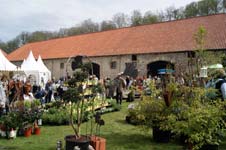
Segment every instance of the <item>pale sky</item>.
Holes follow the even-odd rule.
[[[19,34],[24,31],[30,32],[37,31],[55,31],[61,28],[66,28],[74,26],[78,24],[87,19],[91,19],[95,22],[100,22],[104,20],[111,20],[114,14],[121,12],[126,14],[130,16],[133,10],[138,10],[142,12],[142,14],[149,10],[154,13],[158,11],[164,10],[168,7],[173,6],[177,8],[198,0],[0,0],[0,40],[5,41],[11,40]]]

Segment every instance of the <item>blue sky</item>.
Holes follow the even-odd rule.
[[[176,8],[183,6],[189,3],[198,0],[0,0],[0,40],[5,41],[11,40],[19,34],[24,31],[30,32],[43,30],[46,31],[55,31],[61,28],[71,27],[82,22],[82,21],[90,18],[91,19],[96,22],[99,22],[105,20],[111,20],[113,15],[120,12],[130,15],[133,10],[139,10],[143,13],[150,10],[150,11],[154,12],[163,10],[170,6],[174,6]]]

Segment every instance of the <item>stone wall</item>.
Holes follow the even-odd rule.
[[[135,61],[137,64],[137,68],[139,72],[139,76],[146,76],[147,74],[147,65],[152,62],[159,61],[166,61],[171,63],[175,65],[175,67],[174,65],[176,71],[183,71],[183,72],[187,70],[187,53],[159,53],[157,54],[142,54],[136,55],[137,57],[137,61]],[[111,77],[109,78],[114,78],[116,77],[118,73],[123,72],[125,69],[125,63],[133,62],[132,61],[132,55],[120,55],[116,56],[112,56],[92,57],[88,58],[90,59],[85,58],[84,61],[91,61],[99,65],[100,65],[100,78]],[[66,76],[68,71],[69,76],[70,75],[74,74],[71,68],[71,63],[73,59],[69,58],[64,58],[66,59],[57,59],[43,60],[48,69],[50,69],[52,73],[52,77],[58,79],[61,77]],[[111,66],[111,62],[112,62],[115,61],[116,63],[116,68],[112,69]],[[20,66],[21,62],[20,62],[13,62]]]
[[[139,76],[146,76],[147,74],[147,65],[152,62],[159,61],[166,61],[171,63],[175,65],[175,70],[178,71],[183,71],[183,72],[187,70],[187,54],[185,53],[166,53],[162,54],[141,54],[137,55],[137,59],[136,64],[137,62],[137,68],[139,71]],[[112,78],[116,77],[117,74],[124,71],[125,67],[125,63],[133,62],[132,61],[132,55],[121,55],[117,56],[112,56],[94,57],[88,58],[90,59],[85,58],[84,61],[89,62],[87,61],[91,61],[99,65],[100,65],[100,78],[103,78],[108,77]],[[52,75],[56,78],[58,78],[62,76],[65,76],[67,71],[71,76],[72,74],[71,64],[72,58],[71,60],[67,59],[54,59],[52,60],[45,60],[44,62],[47,66],[52,72]],[[117,62],[116,63],[116,68],[112,69],[111,66],[111,62],[113,61]],[[64,63],[64,68],[60,68],[60,63]]]

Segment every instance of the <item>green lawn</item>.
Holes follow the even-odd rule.
[[[107,142],[107,150],[167,150],[183,150],[184,147],[172,142],[169,144],[161,144],[153,142],[151,136],[151,132],[147,131],[135,126],[125,123],[124,119],[126,114],[126,110],[128,103],[124,102],[123,105],[122,110],[118,112],[110,113],[106,114],[102,116],[105,121],[105,126],[101,127],[101,136],[106,138]],[[56,150],[56,141],[60,140],[64,141],[64,137],[69,134],[73,133],[70,126],[43,126],[41,130],[41,135],[33,135],[28,138],[22,137],[18,137],[14,140],[0,139],[0,150]],[[225,142],[221,145],[220,150],[226,150],[226,139]],[[86,130],[86,124],[84,124],[83,128],[84,134]]]

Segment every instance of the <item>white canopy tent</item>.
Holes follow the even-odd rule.
[[[44,85],[49,79],[51,79],[51,73],[44,64],[40,56],[40,60],[38,61],[36,61],[33,55],[32,51],[31,50],[27,58],[27,59],[24,60],[21,66],[21,70],[23,70],[25,72],[26,76],[30,78],[34,84],[35,81],[37,85],[45,86]]]
[[[41,56],[39,55],[37,62],[39,67],[39,70],[41,75],[40,76],[40,80],[43,80],[45,84],[48,80],[52,79],[51,78],[51,71],[47,68],[42,60]]]
[[[18,67],[17,69],[17,66],[10,62],[4,55],[1,49],[0,50],[0,71],[17,71]]]

